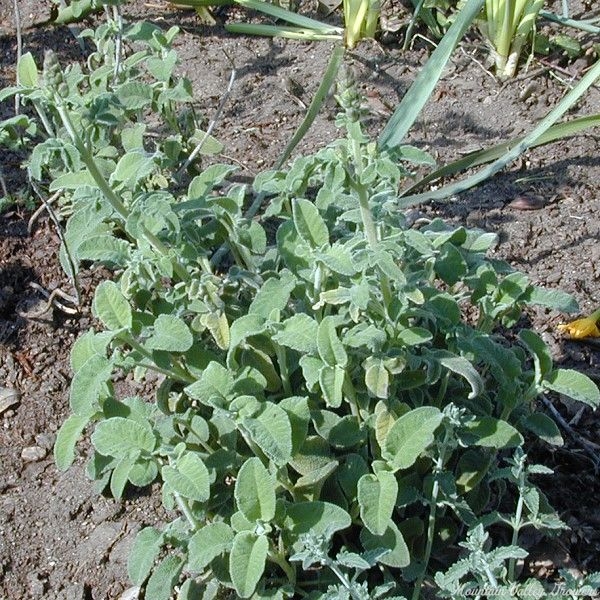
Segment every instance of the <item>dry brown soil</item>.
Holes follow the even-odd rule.
[[[3,407],[0,417],[0,599],[105,600],[118,598],[128,587],[125,559],[137,529],[160,518],[160,501],[149,490],[133,493],[122,502],[96,494],[85,474],[83,457],[66,473],[57,472],[51,451],[56,431],[68,414],[69,348],[78,334],[90,325],[89,297],[102,274],[91,270],[82,280],[86,301],[80,315],[69,316],[52,309],[39,318],[30,317],[44,305],[42,294],[30,285],[69,290],[69,284],[57,263],[58,238],[51,222],[42,217],[28,234],[26,213],[19,207],[0,216],[0,387],[19,394],[20,402]],[[600,142],[598,130],[532,151],[501,175],[451,201],[419,208],[424,212],[500,233],[501,242],[495,253],[529,274],[534,282],[573,293],[584,312],[596,308],[600,299]],[[124,12],[131,18],[147,18],[166,27],[178,23],[183,29],[176,45],[185,71],[193,82],[199,110],[212,119],[235,64],[237,79],[213,134],[225,143],[227,160],[235,160],[247,177],[274,163],[302,117],[303,107],[283,84],[289,76],[303,85],[300,101],[309,101],[324,70],[331,49],[328,43],[303,43],[232,36],[219,27],[202,27],[192,13],[166,11],[136,0]],[[433,99],[411,134],[411,142],[432,152],[442,165],[466,152],[524,133],[549,110],[590,64],[584,59],[569,62],[557,54],[534,64],[520,78],[502,85],[484,69],[485,51],[475,35],[457,50]],[[577,433],[558,449],[534,444],[529,452],[556,472],[540,483],[570,529],[555,540],[524,539],[532,554],[525,568],[540,577],[551,577],[563,566],[581,572],[600,569],[600,525],[598,459],[582,448],[581,440],[599,441],[600,419],[597,414],[553,398],[556,407]],[[430,47],[419,38],[411,51],[401,52],[401,37],[388,33],[381,43],[365,43],[349,56],[374,110],[371,129],[378,131],[425,61]],[[69,30],[33,26],[48,17],[48,5],[32,0],[18,0],[23,26],[23,47],[40,61],[45,47],[57,50],[64,62],[83,57]],[[557,363],[580,369],[600,382],[600,355],[597,345],[564,341],[555,328],[566,316],[539,309],[528,313],[530,324],[547,339]],[[0,87],[13,83],[17,47],[12,0],[0,0]],[[298,151],[312,151],[335,137],[332,106],[327,106]],[[0,160],[6,185],[14,193],[23,179],[13,156]],[[600,113],[600,89],[592,88],[573,114]],[[0,119],[11,114],[11,105],[0,105]],[[398,2],[393,8],[401,20],[407,16]],[[581,4],[572,2],[575,17]]]

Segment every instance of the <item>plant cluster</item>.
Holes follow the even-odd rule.
[[[41,78],[29,54],[19,63],[19,87],[3,91],[3,98],[17,92],[36,109],[40,121],[28,117],[25,133],[37,142],[28,165],[31,177],[66,195],[69,214],[61,254],[66,271],[74,276],[80,262],[93,261],[115,268],[115,279],[98,284],[92,306],[99,328],[86,332],[72,348],[71,414],[58,433],[54,455],[61,470],[72,465],[78,440],[87,431],[94,447],[87,468],[99,488],[121,498],[127,486],[144,487],[158,480],[170,522],[140,530],[130,557],[129,575],[150,600],[221,597],[262,598],[418,598],[433,581],[444,595],[485,583],[497,587],[513,582],[523,528],[551,531],[564,527],[530,477],[548,470],[526,462],[525,437],[540,438],[551,445],[563,443],[554,421],[535,409],[538,395],[552,390],[597,407],[600,393],[585,375],[554,367],[548,350],[538,334],[522,328],[512,344],[502,332],[516,325],[525,304],[536,303],[567,311],[575,308],[569,296],[537,288],[503,261],[486,258],[496,236],[435,220],[414,224],[401,212],[398,190],[414,162],[432,163],[428,154],[397,142],[398,130],[375,143],[362,133],[363,104],[349,75],[340,83],[338,124],[346,134],[318,153],[296,159],[291,166],[259,174],[250,190],[229,180],[235,167],[218,163],[196,172],[189,160],[205,140],[188,112],[174,109],[191,98],[188,83],[173,76],[176,56],[170,45],[173,35],[142,23],[110,33],[102,29],[86,34],[99,45],[85,71],[75,64],[64,70],[49,54]],[[161,379],[154,396],[119,397],[112,383],[125,373],[151,383]],[[249,194],[266,199],[266,208],[254,219],[244,213]],[[511,541],[507,547],[489,540],[489,531],[507,530]],[[142,45],[143,49],[123,57],[118,39]]]

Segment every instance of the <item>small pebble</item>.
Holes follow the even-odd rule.
[[[34,462],[43,459],[46,455],[47,451],[39,446],[31,446],[23,449],[21,453],[21,458],[26,462]]]
[[[543,208],[545,204],[545,200],[543,196],[533,196],[519,195],[507,205],[510,208],[520,210],[537,210]]]
[[[0,415],[9,408],[19,403],[20,399],[20,395],[18,391],[12,388],[0,387]]]

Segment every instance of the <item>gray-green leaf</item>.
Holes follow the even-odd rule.
[[[147,347],[154,350],[162,350],[172,352],[185,352],[190,349],[193,344],[193,337],[189,328],[181,318],[172,315],[160,314],[154,323],[154,331],[152,335],[146,342]]]
[[[387,435],[382,453],[383,457],[396,469],[405,469],[413,465],[419,455],[433,443],[435,431],[441,423],[443,415],[436,407],[424,406],[413,410],[400,417],[392,426]]]
[[[600,403],[600,392],[596,384],[588,377],[582,373],[568,369],[556,369],[547,379],[542,382],[543,387],[565,395],[596,408]]]
[[[299,236],[313,248],[317,248],[329,242],[329,232],[325,223],[318,210],[312,202],[304,199],[296,199],[293,203],[292,208],[294,225]]]
[[[196,532],[189,541],[188,548],[188,563],[187,568],[192,571],[197,572],[202,572],[214,558],[230,550],[234,537],[234,533],[230,526],[222,522],[214,522],[206,525]]]
[[[112,281],[104,281],[97,286],[93,302],[93,309],[95,314],[109,330],[129,329],[132,325],[132,313],[130,305],[122,293],[118,285]]]
[[[244,515],[248,521],[271,521],[275,515],[275,482],[258,457],[251,457],[243,464],[238,473],[234,494],[238,508]]]
[[[92,442],[97,451],[104,456],[122,457],[132,451],[137,450],[148,452],[152,452],[156,444],[156,438],[151,428],[148,424],[121,417],[113,417],[99,422],[92,436]]]
[[[194,501],[205,502],[210,497],[210,479],[208,470],[200,457],[196,454],[189,452],[178,459],[174,467],[167,465],[162,468],[162,475],[163,479],[172,489],[183,497]]]
[[[248,598],[253,594],[258,583],[264,571],[268,548],[268,539],[263,535],[258,536],[252,532],[248,531],[242,531],[235,536],[229,560],[229,568],[231,580],[238,595],[242,598]]]
[[[398,490],[398,484],[394,474],[387,471],[379,471],[376,475],[372,474],[363,475],[358,483],[358,499],[361,517],[366,527],[375,535],[383,535],[388,527],[396,501]]]
[[[163,534],[153,527],[146,527],[139,532],[136,537],[131,551],[129,555],[127,571],[130,579],[135,585],[140,585],[145,581],[149,574],[161,548],[163,539]]]

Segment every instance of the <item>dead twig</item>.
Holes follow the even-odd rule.
[[[17,63],[21,59],[22,53],[22,35],[20,13],[18,2],[18,0],[14,0],[13,4],[14,6],[14,15],[16,32],[17,42]],[[20,111],[20,95],[16,93],[15,98],[15,115],[18,115]]]
[[[209,124],[209,125],[201,140],[194,149],[183,165],[178,171],[175,177],[177,181],[194,160],[202,149],[206,141],[214,129],[224,107],[232,91],[234,82],[237,74],[233,61],[224,50],[225,55],[228,59],[232,66],[230,78],[228,86],[220,101],[213,117]]]
[[[75,292],[74,303],[79,307],[81,303],[81,294],[77,274],[77,270],[75,262],[71,253],[63,232],[62,227],[57,217],[51,204],[62,194],[63,190],[58,190],[48,201],[44,196],[35,182],[32,179],[30,182],[35,192],[41,200],[44,207],[48,213],[56,228],[57,233],[62,244],[65,250],[65,254],[69,263],[69,268],[71,272],[66,274],[70,276]],[[67,295],[65,298],[73,298]]]
[[[48,312],[53,306],[68,314],[78,314],[79,310],[78,305],[78,299],[64,292],[59,288],[55,289],[51,292],[49,292],[36,282],[30,282],[29,286],[42,294],[47,300],[44,306],[41,310],[34,312],[17,311],[18,316],[29,319],[35,318],[39,318]],[[70,306],[62,302],[58,298],[76,306]]]
[[[548,398],[542,394],[541,399],[543,403],[550,411],[559,424],[580,447],[591,457],[595,467],[595,471],[598,471],[600,464],[600,446],[586,439],[576,432],[570,424],[566,421]]]

